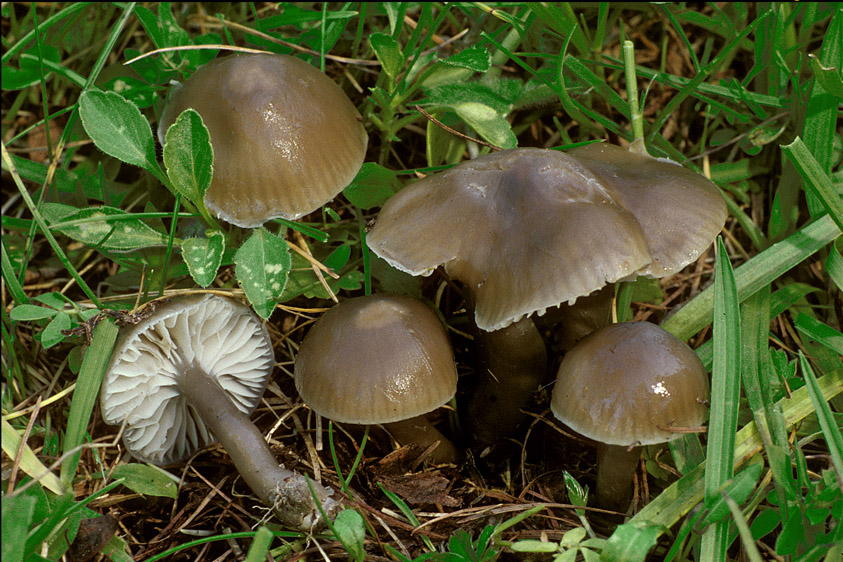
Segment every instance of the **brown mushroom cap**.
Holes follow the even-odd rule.
[[[313,66],[292,56],[268,54],[247,54],[219,58],[201,67],[179,88],[172,93],[159,125],[159,139],[163,140],[166,130],[185,109],[192,108],[200,114],[210,133],[215,158],[212,182],[205,195],[205,206],[223,219],[240,227],[257,227],[273,217],[294,219],[317,209],[335,197],[354,177],[362,165],[368,138],[357,110],[338,85]]]
[[[665,159],[654,158],[646,154],[603,143],[596,143],[567,151],[569,155],[576,158],[604,183],[611,186],[613,196],[635,216],[645,236],[653,261],[640,270],[638,274],[653,277],[663,277],[674,274],[697,259],[711,244],[724,225],[727,214],[726,204],[716,185],[703,176]]]
[[[528,315],[570,301],[637,272],[651,261],[647,243],[633,215],[620,205],[608,187],[576,159],[561,152],[532,148],[499,151],[458,165],[409,185],[387,201],[366,240],[371,250],[394,266],[415,275],[424,275],[443,264],[448,275],[466,284],[476,295],[475,323],[481,330],[494,331]]]
[[[452,352],[445,330],[435,313],[424,304],[409,297],[393,295],[373,295],[343,301],[322,316],[308,333],[300,347],[295,366],[296,387],[304,402],[321,415],[335,421],[358,424],[383,424],[420,416],[442,406],[456,393],[457,374]]]
[[[658,326],[644,322],[630,322],[607,326],[588,336],[563,359],[552,395],[551,410],[558,419],[582,435],[605,444],[625,446],[661,443],[680,437],[681,433],[668,431],[660,428],[701,426],[706,419],[709,385],[705,370],[696,354],[685,344]]]

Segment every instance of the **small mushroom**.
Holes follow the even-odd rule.
[[[273,508],[281,521],[292,527],[309,530],[321,525],[321,517],[304,476],[279,466],[262,435],[249,418],[262,396],[274,366],[274,355],[268,331],[249,308],[231,299],[210,295],[193,295],[170,300],[154,309],[152,314],[123,333],[112,355],[102,386],[101,403],[103,419],[110,425],[126,424],[123,440],[130,453],[141,461],[164,465],[183,461],[197,450],[219,440],[245,481],[262,501]],[[310,484],[328,516],[335,514],[339,505],[331,496],[331,491],[315,483]]]
[[[709,385],[705,369],[696,354],[684,343],[668,332],[653,324],[642,322],[630,322],[606,326],[588,336],[565,356],[560,366],[551,401],[551,410],[558,419],[575,431],[598,442],[597,505],[604,508],[625,511],[629,503],[632,477],[643,445],[662,443],[678,438],[684,432],[697,430],[706,421]]]
[[[456,393],[457,375],[452,350],[442,323],[433,311],[421,302],[406,296],[380,294],[349,299],[333,307],[316,322],[301,344],[295,365],[295,383],[302,400],[319,414],[334,421],[352,424],[382,424],[400,444],[416,444],[424,449],[439,441],[430,458],[436,463],[453,463],[459,458],[458,449],[423,416],[448,402]]]
[[[185,109],[192,108],[200,114],[210,133],[215,158],[212,182],[205,195],[205,205],[223,219],[240,227],[256,227],[273,218],[294,219],[316,210],[336,196],[354,177],[361,167],[366,151],[368,137],[356,108],[337,84],[313,66],[293,56],[269,54],[246,54],[219,58],[201,67],[171,94],[159,124],[158,135],[162,143],[167,129]]]

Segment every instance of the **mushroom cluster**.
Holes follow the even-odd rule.
[[[150,316],[122,332],[107,369],[101,392],[101,408],[104,421],[111,425],[126,425],[122,438],[128,451],[139,460],[164,466],[185,460],[196,451],[218,440],[229,455],[242,477],[262,501],[273,508],[280,520],[293,527],[309,531],[321,524],[321,516],[305,476],[279,466],[261,433],[249,418],[262,396],[275,364],[271,341],[266,328],[248,307],[229,298],[199,294],[170,300],[156,307]],[[329,515],[335,514],[339,505],[329,490],[315,483],[310,483],[323,510]]]
[[[335,197],[355,176],[363,163],[368,137],[356,108],[338,85],[313,66],[293,56],[272,54],[244,54],[219,58],[203,66],[172,92],[159,123],[158,136],[163,145],[165,132],[185,109],[191,108],[199,113],[209,131],[214,152],[213,178],[204,200],[205,206],[224,220],[241,227],[256,227],[273,218],[296,219],[317,209]]]
[[[486,369],[475,399],[469,406],[469,421],[482,444],[490,426],[499,434],[520,417],[530,392],[535,391],[545,378],[544,348],[536,343],[542,340],[528,317],[588,295],[608,284],[640,275],[658,277],[672,274],[697,259],[724,225],[727,212],[723,198],[714,183],[668,160],[614,146],[597,144],[565,152],[525,147],[492,153],[414,182],[387,201],[366,240],[372,251],[395,267],[414,275],[428,275],[438,267],[463,284],[469,306],[473,305],[479,347],[487,352]],[[527,349],[535,350],[528,361],[524,355]]]

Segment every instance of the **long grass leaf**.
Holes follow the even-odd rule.
[[[733,272],[722,239],[718,238],[716,245],[715,263],[713,341],[714,348],[712,374],[711,409],[708,431],[705,477],[705,500],[707,505],[720,499],[720,489],[734,474],[735,438],[739,401],[741,363],[739,302]],[[711,525],[703,535],[701,545],[701,561],[724,561],[729,543],[729,520],[725,519]]]
[[[829,176],[801,138],[797,137],[791,144],[782,147],[782,151],[793,164],[803,179],[806,191],[813,194],[835,222],[839,228],[843,231],[843,198],[836,192]]]
[[[66,488],[55,474],[51,472],[38,458],[28,445],[24,445],[21,453],[20,468],[27,474],[33,478],[40,480],[40,484],[52,492],[58,495],[64,494]],[[21,437],[8,421],[4,417],[2,420],[2,450],[12,459],[16,459],[21,442]]]
[[[816,411],[817,418],[824,438],[828,446],[832,463],[839,478],[843,473],[843,437],[827,402],[824,398],[810,364],[804,355],[800,351],[799,361],[803,376],[812,402]]]
[[[81,366],[74,393],[67,424],[63,446],[63,451],[67,453],[83,443],[94,405],[99,394],[100,385],[113,349],[116,340],[118,329],[111,321],[104,320],[99,323],[94,331],[91,344],[87,350]],[[69,456],[62,466],[61,473],[61,481],[67,485],[71,483],[80,459],[81,450]]]
[[[742,301],[765,285],[769,284],[799,263],[803,261],[840,235],[840,229],[829,216],[824,216],[760,253],[734,270],[739,302]],[[710,323],[713,309],[714,292],[713,287],[709,287],[686,304],[675,314],[664,321],[661,326],[683,340],[688,339]]]

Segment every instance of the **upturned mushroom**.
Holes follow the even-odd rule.
[[[242,477],[260,499],[272,508],[282,523],[303,530],[310,530],[322,525],[322,519],[305,476],[279,466],[262,435],[249,418],[261,398],[274,367],[274,355],[268,331],[249,308],[231,299],[210,295],[193,295],[170,300],[160,305],[146,318],[122,333],[108,366],[101,391],[101,407],[104,421],[111,425],[125,425],[123,440],[128,451],[141,461],[164,465],[183,461],[197,450],[219,440]],[[310,483],[326,514],[333,516],[339,507],[330,490],[316,483]]]
[[[632,478],[640,456],[642,446],[667,442],[681,436],[685,432],[698,430],[706,420],[709,395],[709,384],[705,369],[697,356],[686,344],[656,325],[644,322],[630,322],[606,326],[589,335],[564,357],[559,369],[551,400],[551,409],[556,418],[581,435],[598,442],[598,468],[596,492],[598,506],[623,512],[629,504]]]
[[[205,206],[224,220],[241,227],[256,227],[273,218],[295,219],[315,210],[331,200],[352,180],[361,167],[366,151],[368,137],[356,108],[337,84],[313,66],[293,56],[270,54],[248,54],[223,57],[204,65],[172,92],[159,124],[158,135],[162,143],[167,129],[184,110],[192,108],[200,114],[209,131],[215,159],[212,182],[205,195]]]
[[[478,397],[469,406],[469,422],[474,426],[473,433],[481,436],[491,426],[504,435],[511,420],[520,418],[529,393],[524,388],[537,389],[545,378],[543,352],[535,342],[540,337],[527,316],[576,300],[618,280],[630,279],[639,274],[657,276],[676,271],[697,257],[710,244],[725,222],[726,206],[715,184],[670,162],[609,147],[604,152],[611,167],[597,165],[603,152],[593,149],[569,153],[531,148],[514,149],[490,154],[414,182],[387,201],[366,240],[372,251],[395,267],[414,275],[428,275],[440,265],[451,278],[461,281],[468,292],[467,301],[475,303],[475,319],[480,349],[496,355],[485,360]],[[530,369],[524,368],[523,350],[536,349]],[[512,335],[498,335],[487,343],[488,333],[511,328]],[[674,232],[692,233],[672,240],[667,237]],[[508,353],[522,354],[520,359],[508,360]],[[508,373],[505,365],[523,365]],[[645,205],[636,203],[644,195]],[[682,209],[671,208],[680,201]],[[643,172],[626,171],[626,166]],[[497,370],[486,373],[495,363]]]
[[[434,312],[426,304],[406,296],[380,294],[349,299],[333,307],[316,322],[302,342],[295,363],[295,385],[304,402],[323,417],[343,423],[367,425],[382,424],[400,444],[417,444],[422,450],[439,441],[430,458],[435,463],[452,463],[458,461],[459,453],[454,445],[426,419],[424,415],[446,404],[456,393],[457,375],[453,355],[444,327]]]

